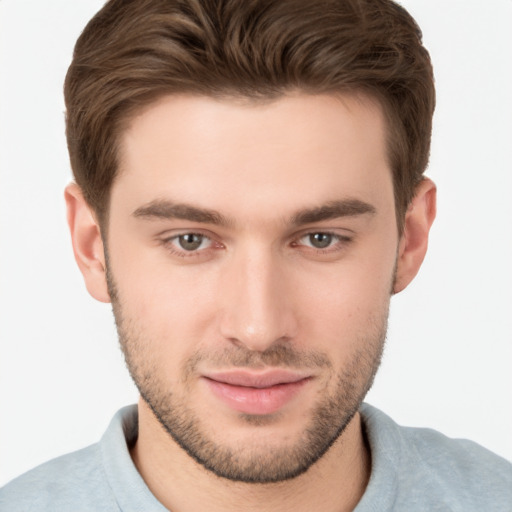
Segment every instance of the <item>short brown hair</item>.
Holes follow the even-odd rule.
[[[65,82],[66,118],[68,145],[74,177],[101,222],[108,212],[110,190],[118,169],[118,139],[124,125],[137,110],[166,94],[181,93],[273,99],[294,90],[315,93],[361,92],[376,98],[383,107],[388,123],[388,154],[393,176],[398,225],[401,230],[404,215],[428,162],[435,97],[432,69],[428,53],[422,45],[422,34],[414,19],[401,7],[390,0],[109,0],[87,25],[77,42]]]

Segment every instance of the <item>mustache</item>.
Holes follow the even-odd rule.
[[[283,367],[293,369],[331,368],[332,364],[329,358],[324,353],[316,351],[302,351],[292,347],[287,343],[273,345],[264,351],[253,351],[241,346],[233,346],[222,350],[210,351],[199,351],[189,358],[185,365],[185,374],[193,374],[202,363],[206,363],[210,369],[240,368],[257,370],[269,367]]]

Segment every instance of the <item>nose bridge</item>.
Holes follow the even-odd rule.
[[[281,258],[276,254],[265,244],[255,242],[237,250],[231,259],[227,273],[226,286],[226,297],[222,321],[222,335],[234,342],[245,345],[249,350],[264,351],[276,342],[291,338],[295,335],[295,324],[291,299],[287,291],[288,285]]]

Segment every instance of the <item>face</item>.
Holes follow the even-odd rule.
[[[269,482],[291,478],[306,470],[327,451],[353,417],[370,386],[379,362],[384,340],[398,244],[391,172],[386,157],[384,121],[380,107],[366,98],[294,95],[263,104],[178,95],[161,99],[132,120],[122,139],[120,174],[112,188],[107,242],[109,287],[122,347],[131,373],[143,397],[164,429],[189,455],[219,476],[247,482]]]

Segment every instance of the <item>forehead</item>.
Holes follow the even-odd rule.
[[[387,158],[384,115],[378,103],[366,97],[343,95],[317,95],[293,94],[272,101],[258,102],[230,98],[221,100],[202,96],[175,95],[162,98],[134,117],[121,137],[120,172],[112,189],[111,208],[121,207],[134,210],[147,202],[168,198],[218,210],[233,218],[253,218],[254,214],[285,215],[296,209],[345,198],[359,199],[388,208],[393,208],[392,180]]]

